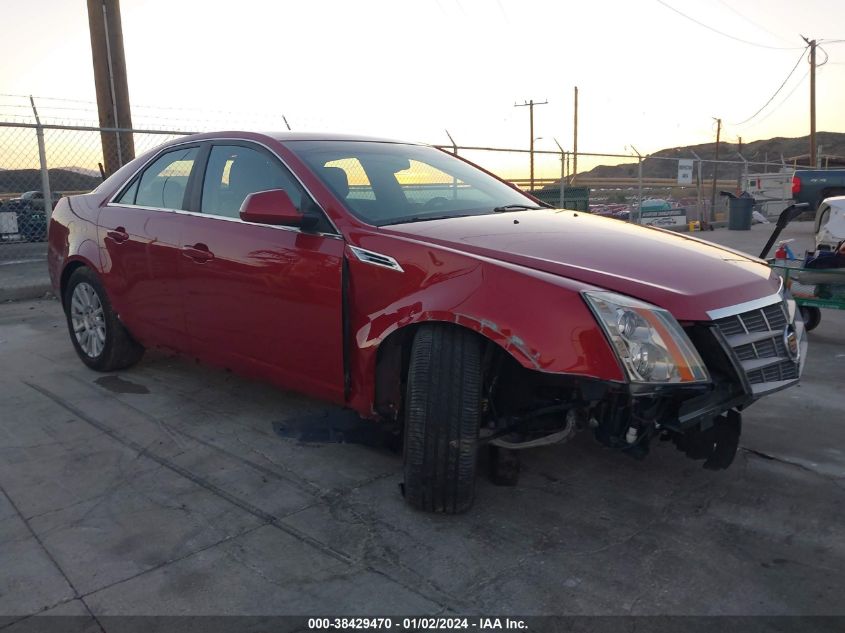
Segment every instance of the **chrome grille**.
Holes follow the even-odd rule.
[[[781,387],[786,382],[797,380],[800,374],[800,364],[791,358],[786,348],[784,336],[788,321],[788,316],[783,302],[777,302],[761,308],[757,308],[738,314],[717,319],[715,322],[745,373],[755,395],[759,395]]]

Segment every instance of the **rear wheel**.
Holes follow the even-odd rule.
[[[118,319],[112,308],[101,282],[95,273],[88,268],[82,267],[72,273],[64,293],[64,304],[69,332],[75,349],[81,360],[90,368],[105,372],[126,368],[136,363],[143,356],[144,348],[134,340]]]
[[[477,465],[478,436],[480,423],[482,381],[480,340],[472,332],[453,326],[437,324],[421,326],[414,337],[408,375],[405,414],[404,453],[405,497],[410,505],[420,510],[452,514],[465,511],[472,505]]]

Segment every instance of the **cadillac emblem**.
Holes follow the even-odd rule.
[[[795,329],[793,325],[789,323],[784,332],[784,344],[788,355],[793,362],[798,362],[800,358],[800,347],[798,337]]]

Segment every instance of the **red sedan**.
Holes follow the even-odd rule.
[[[99,371],[115,371],[139,362],[146,347],[163,347],[329,401],[403,432],[406,498],[415,508],[456,513],[471,506],[479,449],[490,450],[494,478],[503,483],[515,482],[518,449],[565,441],[577,431],[589,428],[602,443],[641,458],[652,440],[661,435],[710,468],[728,467],[737,448],[741,410],[763,395],[798,382],[807,348],[803,325],[778,278],[761,261],[690,238],[571,211],[552,209],[460,158],[428,146],[371,139],[322,135],[227,132],[182,137],[130,162],[89,194],[63,198],[54,210],[49,229],[49,266],[52,281],[66,312],[71,341],[84,364]]]

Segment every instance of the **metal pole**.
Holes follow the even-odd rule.
[[[642,156],[635,147],[631,146],[631,147],[638,157],[638,169],[637,200],[636,222],[641,224],[642,190]],[[633,214],[629,214],[629,221],[634,221]]]
[[[565,163],[566,153],[561,146],[557,139],[553,137],[554,142],[558,147],[561,153],[561,168],[560,183],[559,208],[563,209],[565,202]]]
[[[458,154],[458,148],[453,138],[447,129],[444,130],[452,145],[453,153],[456,157]],[[452,181],[452,185],[453,199],[457,200],[458,194],[457,181],[457,177],[453,176]]]
[[[707,215],[706,222],[709,224],[715,217],[715,208],[716,192],[718,169],[718,165],[720,144],[721,122],[721,118],[716,118],[717,124],[717,131],[715,151],[715,159],[713,172],[712,189],[711,194],[710,209]]]
[[[458,148],[453,138],[449,132],[448,129],[444,129],[444,130],[452,145],[454,155],[458,155]]]
[[[533,109],[534,103],[532,99],[529,104],[530,134],[530,191],[534,191],[534,124]]]
[[[566,180],[565,167],[568,163],[568,155],[565,151],[561,156],[562,166],[562,172],[561,185],[560,190],[561,208],[566,208],[566,197],[565,193],[566,187]]]
[[[578,87],[574,86],[574,114],[573,145],[573,166],[572,170],[573,178],[577,173],[578,143]]]
[[[697,179],[696,183],[697,195],[697,209],[699,222],[703,217],[703,211],[702,206],[703,202],[702,197],[702,162],[700,157],[695,152],[691,150],[691,152],[697,161]]]
[[[533,99],[522,104],[514,104],[514,107],[529,107],[530,121],[530,142],[529,146],[530,164],[530,190],[533,191],[534,187],[534,130],[533,109],[535,105],[544,105],[548,103],[548,101],[540,102],[534,102]]]
[[[47,166],[45,145],[43,129],[40,124],[40,120],[33,97],[30,95],[30,101],[37,127],[36,129],[39,157],[42,193],[44,198],[44,209],[45,215],[48,225],[52,212],[52,195],[50,189],[48,166]]]
[[[737,150],[737,154],[743,162],[742,172],[738,184],[738,193],[742,192],[746,187],[748,172],[748,162],[741,153]]]

